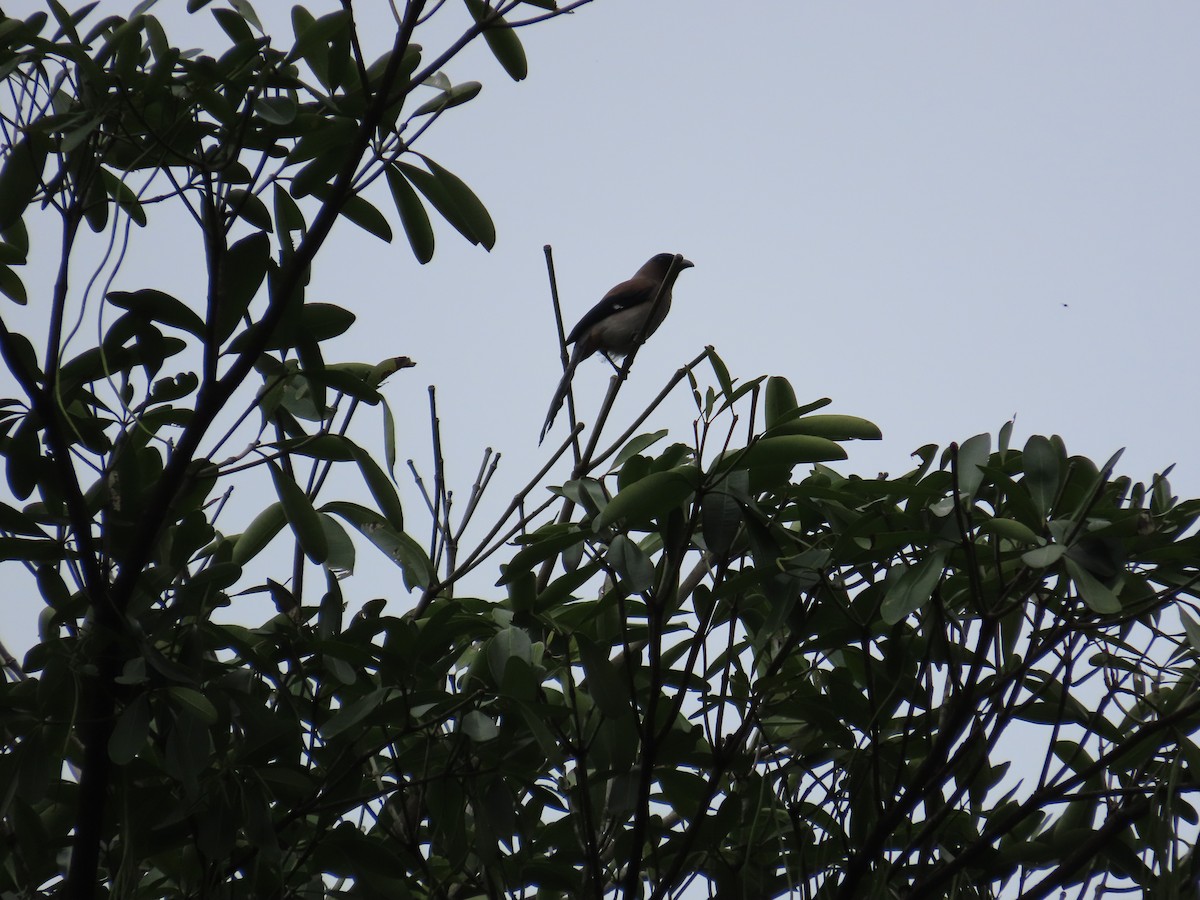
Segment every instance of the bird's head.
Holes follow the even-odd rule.
[[[638,275],[643,275],[657,279],[662,279],[667,275],[675,258],[676,254],[668,253],[658,253],[639,269]],[[681,257],[677,274],[684,269],[695,266],[693,262]]]

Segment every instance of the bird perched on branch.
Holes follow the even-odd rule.
[[[611,361],[626,356],[655,332],[669,312],[673,284],[681,271],[695,265],[680,255],[660,253],[650,259],[632,277],[609,290],[595,307],[585,314],[566,337],[566,345],[575,345],[554,395],[539,440],[541,444],[566,396],[573,374],[579,363],[595,353],[602,353]]]

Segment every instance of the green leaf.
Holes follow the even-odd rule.
[[[25,27],[25,23],[16,18],[7,18],[0,21],[0,40],[6,40],[15,32],[19,32]]]
[[[462,731],[473,741],[477,743],[483,743],[497,738],[500,733],[500,729],[492,719],[479,710],[470,710],[462,720]]]
[[[6,536],[0,536],[0,560],[10,560],[26,562],[57,562],[65,558],[67,554],[63,546],[56,541]]]
[[[389,688],[381,687],[340,709],[323,724],[320,729],[322,737],[327,741],[331,740],[361,722],[375,710],[386,699],[390,692]]]
[[[990,456],[991,438],[987,433],[974,436],[963,443],[957,453],[956,462],[959,496],[968,502],[973,499],[984,478],[983,466],[986,466]]]
[[[771,435],[810,435],[822,437],[835,441],[856,440],[880,440],[882,436],[880,429],[874,423],[858,417],[846,415],[821,414],[802,417],[788,420],[771,430]]]
[[[826,438],[810,435],[782,435],[760,439],[749,446],[745,451],[728,453],[719,461],[718,468],[733,467],[750,470],[760,467],[793,467],[800,464],[845,459],[847,455],[845,450],[838,444]]]
[[[517,82],[528,76],[528,65],[525,53],[516,32],[510,28],[505,20],[481,0],[466,0],[467,7],[476,22],[487,22],[482,34],[489,48],[510,77]]]
[[[382,213],[362,196],[351,193],[345,200],[340,210],[339,214],[369,233],[390,244],[393,237],[391,227]],[[324,201],[332,195],[332,190],[328,185],[321,184],[314,186],[311,194]]]
[[[28,299],[26,290],[19,276],[7,265],[0,264],[0,292],[21,306],[27,305]]]
[[[1067,555],[1064,559],[1065,566],[1080,595],[1089,608],[1099,614],[1116,614],[1122,612],[1122,605],[1118,597],[1114,593]]]
[[[413,117],[442,111],[468,102],[480,93],[482,86],[478,81],[468,81],[450,87],[424,103],[413,112]]]
[[[787,379],[779,376],[773,376],[768,378],[765,390],[764,412],[766,429],[771,429],[781,424],[791,418],[790,414],[797,409],[798,404],[794,390]]]
[[[227,197],[227,208],[248,223],[258,229],[269,233],[273,232],[273,224],[270,213],[265,203],[255,194],[247,190],[238,188],[229,190]]]
[[[285,94],[267,97],[260,97],[255,101],[254,108],[261,118],[270,124],[279,125],[287,125],[295,120],[298,109],[296,101],[293,97]]]
[[[83,212],[90,229],[95,233],[101,233],[107,225],[110,211],[108,198],[103,179],[94,176],[88,182],[83,203]]]
[[[693,466],[683,466],[663,472],[652,473],[623,489],[605,505],[596,518],[593,528],[597,531],[620,520],[628,520],[641,525],[678,507],[694,494],[698,474]]]
[[[350,452],[379,508],[391,527],[402,533],[404,529],[404,519],[401,505],[396,489],[385,473],[368,453],[356,444],[350,443]]]
[[[1021,522],[1007,518],[998,517],[989,520],[981,526],[981,531],[1002,538],[1025,544],[1040,544],[1041,540],[1037,534]]]
[[[318,513],[329,550],[325,565],[340,577],[353,574],[356,560],[356,554],[354,545],[349,535],[339,522],[325,513]]]
[[[229,0],[230,4],[246,21],[250,25],[261,33],[263,28],[259,19],[249,0]]]
[[[325,303],[303,303],[294,315],[285,316],[267,342],[265,350],[290,350],[302,342],[323,342],[344,334],[353,324],[356,318],[353,312],[337,305]],[[259,334],[257,330],[260,326],[256,325],[238,335],[229,345],[230,352],[240,352],[247,348]]]
[[[915,565],[906,568],[896,581],[889,586],[882,605],[881,611],[885,624],[895,625],[920,608],[929,600],[943,573],[947,552],[946,550],[931,551]]]
[[[213,16],[234,44],[253,40],[253,35],[244,17],[234,10],[219,8],[212,10]]]
[[[656,443],[670,433],[664,429],[653,433],[639,435],[632,438],[621,450],[614,461],[610,471],[617,470],[631,458],[639,454],[644,450]]]
[[[748,473],[743,470],[731,472],[714,487],[703,494],[701,509],[704,545],[719,559],[724,559],[730,550],[742,524],[743,509],[739,499],[747,496],[749,488]]]
[[[527,538],[528,543],[512,556],[506,564],[502,564],[502,574],[496,584],[500,586],[506,585],[518,577],[531,571],[533,567],[555,556],[565,549],[572,547],[586,539],[584,534],[573,527],[569,530],[560,532],[537,533]]]
[[[327,89],[333,85],[333,68],[330,64],[330,45],[337,41],[350,23],[350,11],[345,9],[330,13],[316,19],[299,5],[292,8],[293,29],[298,39],[288,57],[289,62],[302,56]]]
[[[402,569],[406,585],[410,588],[426,589],[432,582],[434,575],[433,565],[419,544],[407,535],[391,527],[382,515],[361,505],[343,501],[334,501],[321,506],[320,511],[336,515],[350,523],[390,559]]]
[[[538,744],[540,750],[549,762],[551,766],[560,765],[565,757],[558,741],[546,723],[553,720],[545,712],[542,706],[531,707],[529,704],[517,701],[515,705],[526,726],[533,735]]]
[[[310,498],[282,468],[273,461],[268,461],[273,482],[287,519],[293,530],[301,547],[310,560],[316,564],[324,563],[328,555],[328,547],[320,520]]]
[[[396,448],[395,420],[389,404],[383,398],[383,417],[384,439],[385,462],[388,473],[394,479],[395,466],[397,457]]]
[[[536,606],[539,611],[556,609],[559,605],[573,598],[574,593],[601,570],[598,562],[589,562],[580,566],[580,560],[577,556],[569,566],[564,560],[564,566],[567,570],[563,575],[553,580],[546,589],[536,596]]]
[[[279,238],[284,247],[284,259],[293,251],[291,232],[298,232],[304,235],[307,231],[307,226],[303,213],[292,197],[280,184],[276,183],[274,189],[274,196],[275,215],[279,225]]]
[[[495,227],[485,207],[463,182],[450,172],[426,157],[422,157],[430,168],[428,172],[407,163],[399,164],[405,176],[433,205],[444,218],[470,242],[481,245],[490,250],[495,244]]]
[[[163,292],[151,289],[144,289],[132,292],[113,291],[107,295],[107,300],[115,306],[128,311],[148,322],[155,322],[182,330],[201,338],[205,337],[205,324],[199,315],[176,298]]]
[[[150,719],[150,709],[148,695],[142,694],[129,703],[118,717],[108,744],[108,752],[111,760],[118,765],[126,765],[134,759],[145,744],[149,735]]]
[[[1179,607],[1179,612],[1183,627],[1188,641],[1191,645],[1194,652],[1200,654],[1200,626],[1187,612],[1183,607]]]
[[[634,541],[623,534],[617,534],[610,543],[606,555],[607,562],[618,574],[626,580],[628,589],[635,592],[645,591],[653,587],[655,578],[655,566],[649,557]]]
[[[1033,503],[1041,517],[1045,518],[1051,511],[1059,489],[1060,469],[1061,462],[1059,453],[1050,440],[1040,435],[1034,435],[1029,438],[1023,449],[1024,484],[1027,488]]]
[[[271,504],[259,513],[243,533],[234,538],[231,561],[240,566],[244,566],[268,545],[288,521],[282,503],[276,502]]]
[[[180,372],[174,376],[157,379],[152,386],[148,401],[152,404],[162,404],[188,396],[197,389],[199,382],[198,376],[192,372]],[[175,414],[182,413],[186,415],[189,411],[185,410],[173,410]],[[186,425],[186,421],[175,423]]]
[[[5,449],[6,474],[10,490],[17,499],[26,500],[37,485],[39,474],[42,470],[43,455],[36,419],[26,416],[11,437]]]
[[[597,707],[609,718],[620,718],[630,714],[631,709],[627,682],[624,681],[618,668],[609,658],[607,648],[597,645],[581,633],[575,633],[574,638],[587,679],[584,688],[596,703]]]
[[[487,641],[486,650],[488,667],[497,685],[503,683],[505,671],[508,667],[510,659],[517,659],[528,665],[532,665],[532,644],[527,633],[521,628],[511,626],[502,630]]]
[[[0,531],[10,533],[22,534],[28,536],[40,538],[48,538],[48,536],[29,514],[0,501]]]
[[[1068,740],[1058,740],[1053,743],[1052,748],[1055,755],[1074,772],[1079,773],[1084,772],[1092,766],[1093,760],[1088,751],[1077,742]]]
[[[49,137],[40,131],[32,131],[24,134],[13,144],[0,171],[0,231],[5,231],[17,223],[41,186],[41,179],[50,146]]]
[[[27,262],[28,254],[28,248],[23,248],[16,243],[5,240],[0,242],[0,264],[11,265],[22,265]]]
[[[234,332],[264,280],[270,259],[270,240],[266,234],[259,232],[243,238],[227,249],[221,262],[218,293],[219,305],[216,311],[216,328],[218,341],[224,343]]]
[[[1066,547],[1061,544],[1050,544],[1024,552],[1020,558],[1024,564],[1033,568],[1045,568],[1055,563],[1062,558],[1066,551]]]
[[[379,404],[383,398],[377,388],[380,381],[378,368],[364,363],[336,363],[323,366],[322,380],[329,388],[371,405]]]
[[[297,199],[310,195],[315,195],[317,191],[322,190],[329,196],[330,186],[345,162],[350,149],[347,144],[337,144],[331,149],[320,154],[296,173],[291,182],[290,187],[291,194]]]
[[[392,164],[386,168],[386,177],[403,226],[416,259],[422,264],[428,263],[433,257],[435,245],[434,233],[427,213],[419,197],[398,166]]]
[[[117,176],[107,169],[100,169],[100,175],[108,195],[114,199],[122,210],[137,224],[144,227],[147,223],[147,218],[144,210],[135,192]]]
[[[214,725],[218,720],[219,716],[216,708],[204,694],[193,688],[175,685],[167,688],[167,692],[175,703],[188,712],[192,716],[209,726]]]
[[[1004,423],[999,432],[998,437],[998,449],[1002,457],[1008,452],[1012,433],[1015,424],[1014,420],[1010,419]]]
[[[343,685],[353,685],[357,680],[357,674],[353,666],[336,656],[330,655],[326,655],[322,661],[325,667],[335,679]]]

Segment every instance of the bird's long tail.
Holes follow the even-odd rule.
[[[548,413],[539,437],[539,447],[552,426],[556,416],[564,401],[567,393],[575,370],[582,358],[578,345],[576,345],[553,396],[550,405]]]

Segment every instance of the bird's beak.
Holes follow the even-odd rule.
[[[695,264],[686,258],[681,258],[679,265],[680,270],[691,267],[694,267]]]

